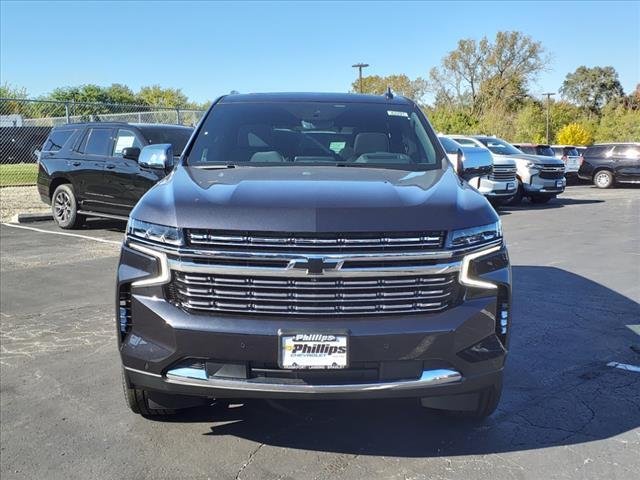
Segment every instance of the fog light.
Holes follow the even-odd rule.
[[[506,351],[501,341],[493,334],[474,345],[462,351],[458,352],[458,356],[469,362],[475,362],[484,361],[499,357],[505,354]]]

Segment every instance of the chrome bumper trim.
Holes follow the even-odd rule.
[[[210,378],[206,380],[183,375],[192,375],[189,371],[195,369],[176,369],[168,372],[164,379],[167,383],[226,390],[233,390],[250,392],[277,393],[321,394],[326,393],[334,394],[379,391],[400,391],[459,382],[463,380],[461,373],[455,370],[441,369],[423,371],[420,379],[356,384],[322,385],[296,384],[283,384],[262,382],[255,380],[238,380]],[[137,373],[147,374],[149,373],[136,370]]]

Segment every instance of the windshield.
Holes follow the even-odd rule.
[[[251,166],[305,164],[336,164],[356,166],[389,166],[421,170],[441,168],[437,138],[413,106],[364,103],[292,102],[268,102],[260,103],[238,102],[216,104],[207,116],[191,149],[186,164],[193,166],[205,166],[215,164],[246,164]]]
[[[180,156],[185,147],[185,146],[191,135],[193,130],[189,128],[182,128],[178,127],[174,128],[170,127],[157,128],[141,128],[142,133],[150,144],[160,144],[167,143],[172,145],[174,156]]]
[[[568,157],[578,156],[580,155],[579,151],[574,147],[565,147],[563,153],[563,155],[570,156]]]
[[[523,152],[519,150],[512,145],[503,140],[495,138],[479,138],[480,141],[493,153],[500,155],[509,155],[522,154]]]
[[[440,141],[446,152],[446,153],[451,154],[456,154],[461,147],[462,146],[455,141],[449,138],[445,137],[438,137]]]
[[[539,145],[536,149],[536,153],[537,155],[553,157],[555,156],[555,152],[554,151],[550,146],[546,145]]]

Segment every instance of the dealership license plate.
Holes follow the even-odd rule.
[[[306,334],[299,334],[281,335],[280,340],[281,353],[280,358],[281,367],[288,369],[339,369],[348,367],[348,335],[304,333]]]
[[[511,190],[515,188],[515,184],[513,183],[508,183],[507,186],[507,190]]]
[[[561,188],[563,186],[563,182],[561,181],[556,181],[556,186],[557,188]]]

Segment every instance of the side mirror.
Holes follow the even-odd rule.
[[[476,177],[483,177],[492,173],[493,169],[493,159],[491,154],[488,150],[477,148],[472,149],[467,149],[467,155],[463,154],[462,150],[458,150],[457,159],[457,169],[458,175],[466,180],[469,180]]]
[[[122,151],[122,157],[128,159],[134,160],[137,161],[139,157],[141,152],[140,148],[136,147],[130,147],[128,148],[124,148]]]
[[[166,170],[173,167],[173,150],[171,144],[154,144],[145,147],[141,150],[138,161],[140,166],[155,169]]]

